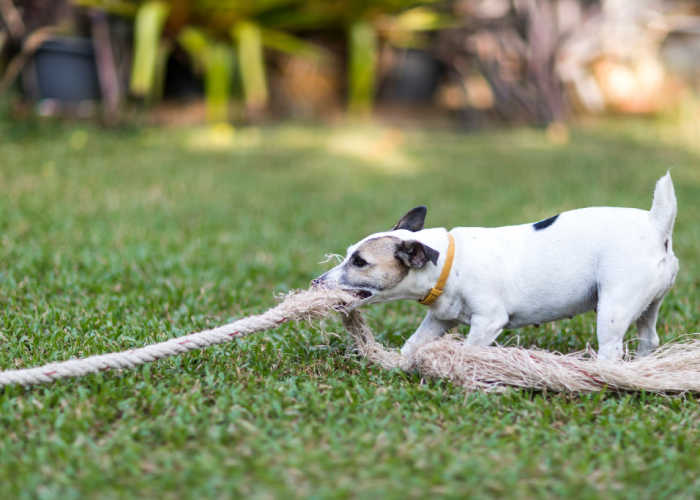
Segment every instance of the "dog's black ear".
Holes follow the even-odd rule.
[[[395,257],[404,263],[407,267],[419,269],[424,267],[428,261],[437,264],[439,252],[428,246],[416,240],[412,240],[408,241],[403,241],[396,246]]]
[[[422,230],[424,226],[425,219],[427,212],[427,207],[423,206],[418,206],[406,213],[397,223],[392,230],[405,229],[414,232]]]

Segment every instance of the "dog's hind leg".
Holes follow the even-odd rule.
[[[635,294],[630,287],[620,288],[599,292],[597,312],[597,337],[599,346],[598,353],[598,358],[602,360],[618,360],[622,358],[624,337],[633,320],[641,317],[648,308],[651,301],[649,295],[639,291]]]
[[[615,361],[621,359],[623,354],[623,342],[624,336],[633,318],[622,308],[599,303],[598,307],[597,322],[598,354],[598,359],[602,360]]]
[[[637,356],[644,356],[649,354],[659,346],[659,338],[656,331],[656,324],[661,303],[663,299],[661,298],[653,301],[637,320],[636,324],[638,329],[639,337],[639,346],[637,352]]]

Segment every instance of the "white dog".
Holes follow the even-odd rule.
[[[406,299],[418,300],[430,308],[418,329],[407,341],[400,352],[408,357],[422,345],[437,338],[459,323],[471,325],[466,344],[484,346],[493,343],[503,329],[538,324],[576,315],[593,309],[597,309],[597,333],[600,359],[618,360],[623,354],[623,338],[630,324],[636,320],[640,339],[638,355],[646,355],[660,343],[655,329],[660,303],[675,281],[679,262],[672,251],[672,233],[677,207],[672,180],[668,173],[657,182],[651,211],[630,208],[592,207],[568,211],[537,223],[493,228],[469,227],[423,229],[427,208],[419,206],[407,213],[391,231],[373,234],[348,248],[346,258],[337,266],[313,281],[313,285],[350,290],[363,300],[360,304]]]

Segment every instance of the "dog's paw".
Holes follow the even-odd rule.
[[[413,356],[406,356],[402,355],[399,364],[399,368],[406,372],[412,372],[416,369]]]
[[[407,342],[401,347],[400,352],[402,357],[405,358],[412,358],[417,348],[412,342]]]

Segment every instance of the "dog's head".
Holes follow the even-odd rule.
[[[427,209],[422,205],[411,210],[399,220],[392,230],[370,235],[348,248],[346,256],[340,264],[312,281],[313,286],[331,288],[338,288],[352,292],[365,303],[374,303],[405,298],[420,298],[425,279],[421,280],[418,275],[434,269],[438,262],[439,252],[421,240],[422,233],[434,230],[423,230]]]

